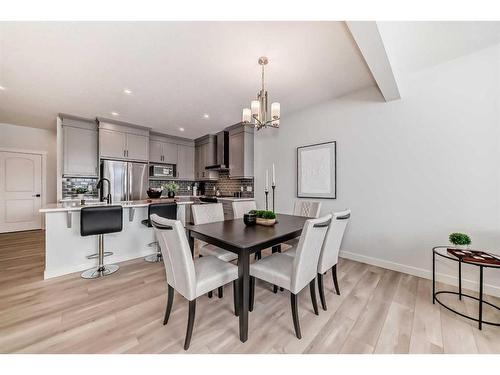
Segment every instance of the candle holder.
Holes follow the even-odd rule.
[[[267,190],[265,190],[265,206],[267,212],[268,209],[268,199],[269,191]]]
[[[275,190],[276,186],[274,185],[272,185],[272,211],[275,212]]]

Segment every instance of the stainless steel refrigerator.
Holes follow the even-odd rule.
[[[106,160],[101,160],[101,177],[106,178],[110,180],[112,202],[139,200],[147,199],[148,179],[148,171],[147,164],[143,163]],[[102,186],[102,196],[106,196],[108,193],[108,186],[104,183]]]

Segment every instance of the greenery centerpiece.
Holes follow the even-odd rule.
[[[175,197],[175,195],[179,189],[179,185],[174,182],[170,182],[163,186],[163,188],[168,191],[167,192],[168,197],[171,198]]]
[[[451,233],[449,236],[449,241],[458,248],[465,249],[467,249],[471,243],[471,239],[470,238],[467,234],[461,233]]]
[[[250,213],[255,215],[257,219],[256,218],[256,223],[260,225],[271,226],[275,224],[276,222],[276,215],[273,211],[259,210],[251,210]]]
[[[77,195],[81,200],[86,192],[87,193],[88,190],[87,187],[79,186],[81,187],[76,187],[74,190]]]

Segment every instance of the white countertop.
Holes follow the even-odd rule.
[[[63,203],[56,203],[48,204],[42,207],[38,212],[44,213],[57,212],[74,211],[78,211],[85,207],[91,207],[106,206],[109,204],[100,202],[98,203],[92,203],[84,205],[83,206],[74,202],[65,202]],[[110,205],[120,205],[124,208],[134,208],[145,207],[152,203],[161,203],[174,202],[174,199],[149,199],[147,200],[143,200],[120,202],[113,203]],[[179,205],[193,204],[193,201],[175,201]]]

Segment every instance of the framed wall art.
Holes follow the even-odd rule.
[[[311,145],[297,147],[297,197],[302,198],[313,198],[336,199],[336,141],[332,141]]]

